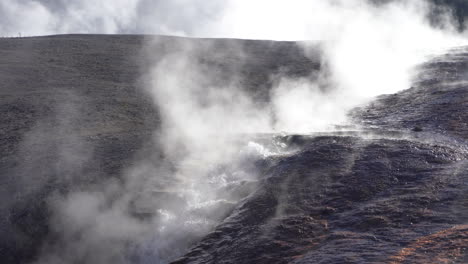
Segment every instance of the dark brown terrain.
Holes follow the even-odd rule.
[[[258,165],[260,177],[257,187],[221,220],[216,229],[200,239],[195,239],[189,250],[173,263],[468,263],[468,73],[468,49],[459,47],[421,66],[420,76],[411,88],[396,94],[385,95],[349,113],[361,130],[323,134],[276,136],[294,151],[287,155],[271,157]],[[126,167],[149,155],[153,159],[163,159],[149,142],[160,124],[157,109],[144,91],[146,67],[152,63],[145,58],[149,48],[157,57],[178,49],[182,42],[190,42],[201,51],[198,60],[209,69],[216,70],[222,83],[241,68],[239,82],[259,103],[267,102],[274,75],[279,74],[300,78],[309,76],[321,68],[320,57],[305,56],[297,43],[237,40],[200,40],[164,37],[77,35],[32,38],[0,39],[0,105],[1,109],[0,210],[0,263],[29,263],[35,260],[45,242],[54,239],[50,226],[49,198],[55,194],[88,188],[110,178],[119,179]],[[244,52],[244,58],[239,58],[236,51],[239,46]],[[157,37],[155,44],[146,44]]]
[[[301,151],[291,156],[279,158],[264,174],[261,187],[244,202],[212,233],[207,236],[185,256],[174,263],[468,263],[468,234],[467,230],[468,212],[468,167],[467,157],[468,89],[466,75],[468,54],[465,48],[459,48],[421,66],[421,76],[411,89],[395,94],[382,96],[365,107],[356,109],[350,114],[365,130],[360,133],[341,133],[312,136],[289,136],[286,141],[301,146]]]
[[[351,114],[356,121],[363,126],[365,132],[309,136],[293,136],[285,140],[301,146],[301,151],[291,156],[279,158],[272,167],[265,172],[261,187],[242,204],[212,233],[206,237],[184,257],[174,263],[468,263],[468,236],[467,227],[468,215],[467,128],[468,118],[467,53],[465,48],[459,48],[421,66],[421,76],[411,89],[395,94],[382,96],[365,107],[355,109]]]

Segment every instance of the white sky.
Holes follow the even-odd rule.
[[[325,38],[329,38],[344,26],[342,21],[350,21],[364,14],[375,13],[377,9],[363,0],[98,0],[0,0],[0,36],[16,36],[20,33],[24,36],[75,33],[103,33],[160,34],[199,37],[227,37],[261,39],[294,40]],[[426,9],[420,4],[411,4],[418,7],[422,13]],[[409,0],[404,2],[422,2]],[[380,16],[386,16],[384,11]]]

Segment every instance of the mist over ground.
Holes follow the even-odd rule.
[[[404,238],[404,246],[410,246],[414,238],[447,229],[451,221],[437,218],[427,230],[424,224],[432,219],[424,214],[401,220],[393,205],[382,205],[379,195],[387,195],[406,210],[406,193],[416,190],[424,199],[414,198],[415,205],[464,191],[463,187],[452,191],[441,187],[440,196],[427,196],[429,191],[418,185],[416,174],[431,188],[451,177],[454,182],[462,182],[467,149],[443,137],[424,107],[432,102],[423,89],[432,89],[431,97],[447,85],[461,93],[463,88],[446,84],[454,79],[464,81],[459,57],[464,58],[464,51],[452,51],[453,57],[439,57],[450,48],[466,44],[462,8],[451,12],[450,6],[463,6],[455,1],[436,6],[427,1],[302,1],[144,1],[17,1],[7,0],[0,3],[0,34],[7,37],[71,33],[144,34],[277,40],[267,41],[208,39],[123,35],[114,36],[80,35],[2,39],[4,112],[5,153],[2,215],[9,215],[3,221],[2,259],[6,262],[49,263],[167,263],[177,260],[181,263],[216,263],[225,256],[225,262],[283,262],[324,259],[337,263],[328,253],[316,257],[317,251],[307,251],[311,244],[327,243],[320,237],[355,239],[363,244],[355,254],[369,262],[365,253],[370,251],[365,228],[387,228],[397,222],[404,226],[422,223]],[[421,123],[433,126],[434,133],[423,139],[406,134],[409,130],[423,130]],[[453,224],[464,224],[465,215],[458,212],[462,206],[453,198]],[[447,121],[454,131],[447,134],[456,142],[465,139],[462,128]],[[395,117],[386,111],[395,101],[407,111]],[[376,219],[359,211],[366,200],[372,212],[384,212]],[[406,102],[417,98],[418,116],[407,115],[414,109]],[[390,242],[383,256],[388,258],[398,248]],[[399,230],[384,230],[392,242]],[[402,115],[417,121],[400,124]],[[435,206],[435,218],[446,211]],[[381,94],[392,94],[382,100],[372,101]],[[429,61],[429,71],[419,66]],[[338,233],[341,228],[348,228],[350,233]],[[387,189],[393,189],[394,195],[382,193]],[[375,231],[375,235],[385,241],[385,236]],[[237,245],[233,251],[227,244]]]

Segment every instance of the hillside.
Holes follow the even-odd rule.
[[[160,124],[158,112],[151,98],[144,89],[145,62],[152,63],[144,58],[143,48],[151,49],[157,61],[158,54],[165,54],[178,49],[182,45],[189,43],[200,50],[207,45],[215,45],[222,56],[212,57],[216,50],[200,55],[200,60],[208,67],[215,68],[226,76],[239,67],[243,67],[241,83],[260,100],[267,100],[271,72],[288,72],[293,76],[306,76],[310,70],[320,66],[305,57],[295,43],[287,42],[224,40],[204,40],[143,36],[65,35],[33,38],[0,39],[0,98],[1,102],[0,145],[2,152],[0,167],[1,197],[3,201],[0,216],[0,263],[22,263],[34,259],[50,232],[49,221],[52,214],[47,201],[57,193],[65,194],[98,185],[110,178],[121,179],[126,169],[146,157],[151,156],[156,162],[161,159],[152,139]],[[229,51],[229,46],[242,46],[248,56],[248,61],[237,57],[237,50]]]
[[[275,141],[286,151],[253,162],[257,178],[254,184],[242,181],[238,187],[219,189],[221,197],[236,196],[236,204],[221,204],[212,217],[215,223],[206,233],[191,234],[183,227],[165,247],[150,243],[145,254],[136,255],[132,239],[123,242],[128,252],[117,252],[118,258],[98,258],[90,246],[70,242],[83,240],[85,228],[65,237],[76,221],[88,217],[85,205],[78,209],[65,227],[58,225],[54,214],[59,198],[75,192],[91,192],[99,187],[126,181],[128,169],[144,160],[150,164],[162,162],[165,158],[155,142],[161,127],[161,115],[147,91],[149,67],[156,60],[187,45],[198,51],[196,59],[205,70],[216,72],[214,83],[237,82],[259,105],[268,102],[275,72],[294,78],[309,78],[322,67],[319,56],[304,55],[299,43],[224,39],[190,39],[156,36],[108,35],[64,35],[32,38],[0,39],[0,150],[0,194],[3,202],[0,211],[0,263],[34,263],[43,259],[44,252],[64,250],[63,255],[78,255],[71,263],[156,263],[160,262],[187,263],[427,263],[433,261],[444,263],[467,263],[468,225],[468,106],[467,47],[454,49],[421,66],[419,79],[408,90],[378,97],[367,105],[355,109],[349,114],[360,128],[347,131],[301,135],[255,135],[263,141]],[[151,207],[140,209],[133,201],[128,202],[131,220],[140,223],[156,220],[153,205],[188,203],[179,196],[168,191],[152,193]],[[121,237],[111,233],[128,225],[112,226],[119,217],[112,214],[105,226],[107,240],[93,244],[115,252],[101,244],[112,244]],[[154,185],[163,185],[167,179],[152,173]],[[110,194],[105,203],[111,204],[121,198]],[[44,262],[61,263],[51,258]],[[72,248],[60,246],[69,242]]]

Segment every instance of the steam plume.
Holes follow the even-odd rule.
[[[257,178],[255,160],[276,152],[253,140],[247,139],[245,135],[269,132],[307,133],[334,129],[332,125],[347,122],[346,115],[348,110],[378,94],[395,92],[410,87],[413,67],[433,53],[466,42],[452,24],[450,16],[444,16],[439,27],[433,27],[428,18],[431,6],[425,1],[398,1],[379,6],[363,0],[319,1],[295,0],[284,1],[250,0],[228,1],[223,4],[212,1],[183,0],[169,3],[131,0],[111,1],[80,1],[68,4],[64,1],[31,2],[7,0],[0,3],[0,14],[5,22],[0,30],[5,35],[14,35],[18,32],[28,35],[77,32],[122,33],[160,33],[192,36],[290,40],[309,40],[302,44],[305,53],[315,57],[313,48],[319,41],[323,55],[322,67],[327,70],[310,79],[295,79],[288,76],[272,76],[276,81],[271,90],[271,100],[266,105],[258,103],[235,82],[219,83],[216,75],[196,59],[200,50],[189,45],[155,60],[149,76],[150,84],[147,88],[162,116],[162,126],[155,139],[167,160],[158,164],[145,160],[128,169],[122,182],[110,180],[92,188],[49,198],[54,215],[50,225],[59,242],[46,244],[38,263],[88,263],[167,262],[183,253],[191,243],[214,228],[246,194],[225,191],[247,186],[252,190]],[[242,59],[242,47],[232,47]],[[177,19],[163,14],[169,10]],[[147,57],[153,56],[149,47]],[[16,22],[16,17],[26,18]]]

